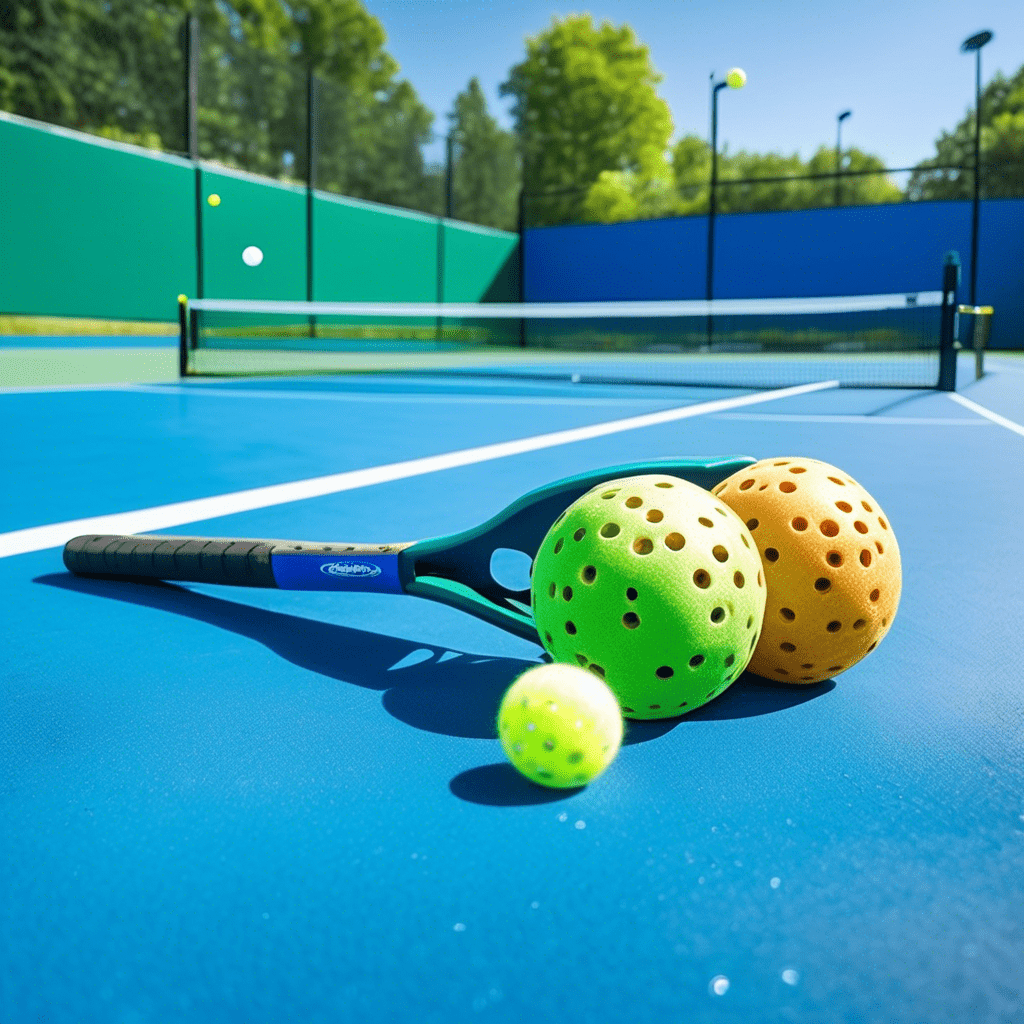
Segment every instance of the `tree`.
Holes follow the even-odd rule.
[[[589,15],[573,15],[561,20],[554,18],[551,27],[527,41],[527,58],[512,68],[500,92],[513,98],[512,112],[523,158],[523,178],[528,195],[550,197],[531,204],[532,223],[556,223],[581,217],[588,192],[603,172],[629,172],[640,182],[652,181],[666,174],[665,154],[672,127],[669,109],[654,89],[661,78],[651,64],[649,52],[628,26],[615,27],[606,21],[596,28]]]
[[[439,175],[424,166],[420,147],[431,139],[432,113],[423,105],[387,50],[385,29],[356,0],[122,0],[16,0],[0,5],[0,107],[26,116],[137,144],[178,151],[184,148],[185,99],[183,29],[186,15],[193,10],[199,18],[201,47],[199,112],[200,156],[273,177],[301,178],[305,169],[306,78],[310,67],[327,83],[320,135],[324,150],[319,168],[324,185],[364,198],[439,211]]]
[[[502,130],[488,111],[486,101],[478,80],[474,77],[456,98],[449,116],[454,162],[452,174],[453,217],[506,230],[514,230],[517,222],[517,205],[520,180],[517,147],[512,133]]]
[[[1024,65],[1010,79],[998,74],[981,91],[981,154],[983,195],[990,197],[1024,196]],[[917,165],[908,185],[908,196],[914,200],[963,199],[973,197],[973,177],[975,113],[972,109],[951,132],[943,132],[936,142],[936,155]]]

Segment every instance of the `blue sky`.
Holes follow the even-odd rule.
[[[733,149],[810,154],[821,144],[835,145],[836,115],[845,108],[854,111],[843,127],[843,142],[877,154],[891,167],[908,166],[933,153],[938,132],[954,125],[974,102],[974,57],[958,53],[961,41],[984,27],[996,34],[983,53],[983,79],[998,70],[1010,75],[1024,63],[1024,10],[1020,0],[873,0],[746,0],[637,0],[566,4],[551,0],[363,0],[388,33],[388,48],[425,103],[438,115],[443,115],[472,75],[478,77],[497,118],[508,126],[508,102],[498,97],[498,86],[525,53],[524,39],[549,26],[552,16],[587,11],[599,20],[630,24],[651,51],[653,63],[664,77],[658,91],[671,108],[677,136],[690,132],[708,135],[708,75],[736,65],[748,71],[748,87],[738,92],[725,91],[720,100],[720,140]],[[447,122],[440,116],[434,125],[440,130]]]

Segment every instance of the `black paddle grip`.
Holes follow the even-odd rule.
[[[275,543],[256,540],[133,535],[113,535],[99,536],[90,534],[74,538],[65,545],[63,556],[65,566],[74,574],[142,578],[266,588],[276,588],[270,557]]]

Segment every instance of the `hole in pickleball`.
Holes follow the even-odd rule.
[[[885,520],[879,516],[878,521],[880,525],[884,530],[888,530],[889,528]]]
[[[879,554],[884,554],[884,548],[881,542],[876,540],[875,543],[876,548]]]
[[[530,578],[531,558],[525,552],[509,548],[498,548],[492,553],[490,561],[490,572],[493,579],[501,586],[510,591],[525,591],[530,589]]]
[[[753,616],[748,616],[746,624],[746,628],[749,629],[753,626]]]
[[[739,486],[739,490],[747,490],[754,485],[755,481],[754,479],[747,479],[742,482]]]
[[[716,560],[722,563],[728,560],[729,554],[726,548],[721,545],[717,545],[712,549],[712,553]]]
[[[605,669],[601,666],[597,664],[593,663],[589,666],[589,670],[603,679],[605,676]]]
[[[705,517],[699,517],[698,522],[703,526],[710,528],[714,526],[713,521]]]
[[[725,667],[731,667],[735,661],[735,657],[732,653],[725,658],[724,663]]]
[[[858,619],[854,621],[852,628],[855,630],[859,630],[865,627],[867,623],[865,619]]]
[[[574,532],[573,536],[575,541],[579,542],[583,539],[586,533],[586,528],[581,528]]]
[[[813,663],[806,663],[801,665],[801,669],[808,670],[815,668]]]
[[[820,593],[825,593],[831,588],[831,581],[827,578],[819,578],[815,580],[814,587]]]
[[[566,762],[570,764],[578,764],[583,760],[584,754],[579,751],[573,751],[567,755]]]
[[[685,544],[685,538],[680,534],[676,532],[672,532],[667,535],[664,540],[665,545],[671,550],[681,550]]]
[[[642,499],[637,496],[628,497],[625,502],[626,507],[633,509],[640,507],[643,503]]]
[[[585,656],[581,654],[577,654],[576,658],[579,664],[584,667],[587,665],[588,660]]]
[[[868,526],[860,520],[854,522],[854,526],[855,530],[859,533],[864,534],[868,533]]]
[[[779,484],[779,489],[784,493],[792,493],[796,491],[797,485],[791,481],[785,480]]]
[[[784,642],[780,644],[780,649],[787,653],[791,653],[795,652],[796,648],[794,644],[788,642]]]
[[[641,555],[649,554],[653,549],[653,542],[648,538],[637,538],[632,545],[634,552]]]
[[[841,628],[841,623],[837,620],[833,620],[828,623],[826,627],[827,631],[831,633],[838,632]]]
[[[872,507],[867,501],[862,501],[861,504],[865,511],[870,512],[874,511]]]
[[[654,485],[659,488],[669,489],[673,487],[674,485],[670,483],[666,482],[659,482]]]
[[[791,525],[794,530],[802,532],[808,528],[808,521],[802,517],[796,517],[791,521]]]
[[[869,595],[869,599],[873,602],[878,602],[880,595],[880,589],[873,589]]]
[[[555,748],[555,741],[549,738],[544,741],[542,745],[545,750],[549,751],[553,751]]]
[[[794,467],[789,470],[789,472],[794,474],[798,474],[806,472],[806,469],[802,467]]]
[[[752,518],[746,522],[747,529],[752,532],[758,528],[759,524],[759,520],[755,518]]]
[[[638,592],[635,588],[631,587],[626,590],[626,596],[629,601],[633,601],[637,599],[638,595]]]
[[[647,521],[654,523],[662,521],[664,517],[663,511],[656,509],[652,509],[647,512],[646,517]]]
[[[822,521],[819,528],[822,534],[829,537],[837,536],[839,532],[839,526],[834,520],[827,520]]]
[[[853,509],[852,505],[845,501],[837,501],[834,505],[842,511],[847,513],[852,512]]]
[[[573,598],[573,592],[571,586],[564,586],[562,594],[564,600],[569,601]]]
[[[599,532],[602,537],[610,539],[618,535],[620,531],[620,529],[618,525],[614,523],[606,523],[601,528]]]
[[[779,558],[779,553],[777,549],[771,548],[767,548],[764,553],[766,558],[770,562],[776,562]]]
[[[741,572],[738,571],[734,573],[734,585],[738,588],[743,588],[745,583],[745,578]]]
[[[842,565],[843,561],[843,557],[841,553],[837,551],[830,551],[826,556],[826,560],[828,564],[834,567],[838,567]]]
[[[545,639],[548,645],[553,644],[553,639],[550,633],[546,631],[545,635]]]
[[[707,589],[711,583],[711,578],[709,573],[703,569],[697,569],[693,575],[693,581],[700,589]]]
[[[575,624],[571,621],[567,621],[565,625],[565,629],[567,633],[571,635],[575,635],[577,631]]]
[[[628,612],[622,616],[622,623],[625,628],[630,629],[636,629],[640,624],[640,618],[636,613]]]
[[[844,481],[840,479],[835,477],[830,476],[826,479],[836,484],[841,486],[845,486]]]
[[[610,499],[614,497],[619,493],[617,489],[616,490],[612,490],[602,493],[601,497],[606,500]]]
[[[693,656],[689,661],[690,668],[699,668],[704,662],[706,658],[702,655],[698,654]]]
[[[669,666],[661,666],[655,670],[655,674],[658,678],[663,679],[671,678],[674,674],[674,669]]]
[[[555,598],[556,589],[556,585],[553,581],[549,586],[549,590],[548,591],[551,598]]]
[[[870,551],[865,549],[860,552],[860,561],[863,566],[867,567],[871,565],[872,559],[872,555]]]
[[[559,538],[556,542],[553,550],[555,554],[558,554],[562,549],[564,542],[563,538]]]
[[[597,573],[596,566],[588,565],[582,570],[581,577],[584,582],[589,584],[595,581]]]
[[[719,623],[723,621],[725,617],[725,610],[721,607],[715,607],[710,614],[710,620],[714,623]]]
[[[796,616],[794,611],[788,608],[782,607],[784,608],[780,608],[780,615],[785,621],[790,622],[794,621]]]

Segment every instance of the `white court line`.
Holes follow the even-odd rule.
[[[689,405],[633,417],[380,466],[148,508],[34,527],[0,534],[0,558],[61,546],[77,534],[129,534],[157,530],[378,484],[667,423],[731,409],[838,387],[838,381],[834,380]]]
[[[529,396],[481,395],[380,392],[358,392],[288,391],[245,389],[166,387],[159,386],[149,387],[137,385],[126,390],[138,393],[194,396],[198,395],[225,398],[246,398],[282,400],[423,404],[498,404],[602,406],[613,405],[636,405],[648,400],[662,405],[673,401],[668,397],[636,396],[631,398],[595,396],[591,397]]]
[[[820,414],[758,414],[727,413],[713,416],[714,419],[755,421],[760,422],[806,422],[873,425],[873,424],[898,425],[954,426],[963,427],[988,427],[987,423],[979,420],[967,418],[926,418],[873,416],[864,414],[856,415],[838,414],[834,415]]]
[[[954,392],[949,392],[948,397],[962,406],[995,423],[1024,437],[1024,426],[1006,418]]]

